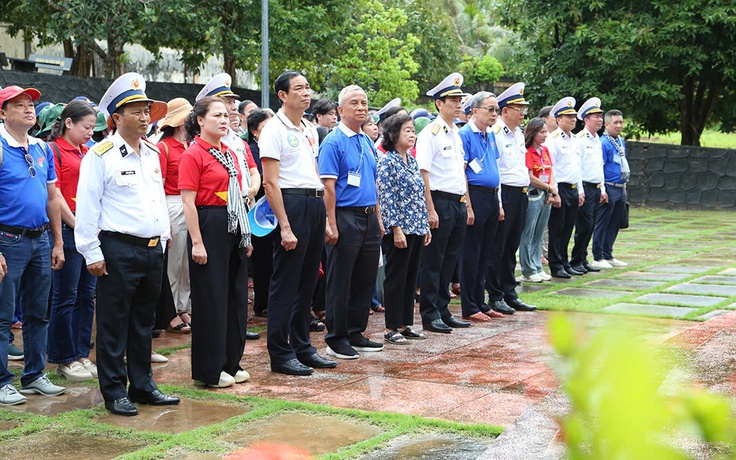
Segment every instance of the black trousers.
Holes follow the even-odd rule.
[[[439,319],[446,319],[452,316],[448,308],[450,301],[449,286],[454,271],[458,263],[467,225],[467,211],[464,203],[433,194],[432,196],[439,219],[439,228],[431,229],[432,239],[429,245],[424,249],[421,261],[421,277],[420,312],[423,322],[427,323]]]
[[[367,325],[371,300],[375,290],[380,250],[380,228],[376,214],[369,214],[338,208],[336,210],[336,220],[339,237],[337,244],[327,246],[326,322],[327,330],[325,341],[331,347],[348,346],[351,337],[364,333]]]
[[[284,208],[293,232],[298,241],[296,247],[290,251],[286,251],[281,244],[280,226],[273,231],[273,270],[269,291],[267,330],[267,347],[272,363],[282,363],[294,358],[311,356],[317,351],[311,344],[309,327],[311,320],[310,310],[312,297],[317,281],[319,266],[325,238],[325,225],[326,213],[323,199],[304,195],[283,195]]]
[[[424,241],[424,235],[406,235],[407,248],[396,248],[393,233],[389,232],[383,237],[383,251],[386,257],[384,289],[385,324],[387,329],[395,330],[402,326],[408,326],[413,325],[414,321],[415,291],[418,273]]]
[[[579,200],[577,187],[572,189],[572,184],[566,183],[558,183],[558,191],[561,201],[561,206],[558,208],[552,207],[548,224],[549,239],[548,248],[548,259],[551,272],[561,270],[570,265],[568,255],[568,247],[579,209]]]
[[[519,247],[521,236],[525,225],[528,200],[527,194],[523,190],[527,187],[515,187],[502,185],[502,205],[505,217],[503,221],[499,222],[487,268],[486,279],[486,287],[491,301],[510,299],[517,299],[515,274],[516,260],[516,252]]]
[[[252,237],[253,250],[251,257],[253,272],[254,306],[254,312],[262,312],[268,308],[268,301],[270,281],[273,270],[273,245],[274,231],[262,237]]]
[[[131,389],[143,392],[150,392],[157,389],[151,370],[151,334],[155,319],[156,306],[161,287],[163,265],[163,252],[160,244],[152,248],[135,245],[103,232],[99,237],[108,275],[99,277],[97,283],[96,319],[97,329],[96,351],[100,390],[105,401],[112,401],[127,396],[127,384],[129,378]],[[124,358],[127,354],[127,365]]]
[[[166,269],[163,269],[162,282],[157,304],[155,315],[155,322],[154,329],[164,330],[168,328],[172,319],[176,317],[177,313],[172,293],[168,276]],[[163,266],[167,268],[168,262],[168,250],[164,254]]]
[[[574,246],[571,255],[571,265],[574,266],[586,262],[587,252],[587,248],[591,240],[593,234],[597,211],[600,200],[601,190],[595,184],[583,182],[585,197],[584,204],[579,209],[575,227]]]
[[[199,225],[203,242],[207,255],[207,263],[203,265],[196,264],[191,258],[192,245],[190,237],[188,243],[192,307],[192,343],[191,352],[192,378],[207,384],[217,384],[222,371],[232,375],[242,369],[239,364],[243,354],[247,319],[247,262],[246,249],[239,247],[240,234],[230,234],[227,229],[227,210],[225,206],[198,207]]]
[[[486,272],[486,268],[499,223],[499,207],[498,194],[490,189],[482,190],[471,188],[469,191],[475,219],[474,224],[467,227],[463,245],[461,261],[461,286],[462,316],[468,316],[483,311],[487,311],[491,308],[485,303],[485,292],[484,287]]]
[[[603,204],[599,204],[597,217],[594,230],[592,250],[593,254],[595,260],[608,260],[613,259],[613,247],[625,214],[627,194],[626,188],[611,186],[607,188],[608,199],[608,203]]]

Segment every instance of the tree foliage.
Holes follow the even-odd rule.
[[[736,89],[736,4],[729,0],[711,0],[704,2],[692,0],[656,0],[649,2],[626,0],[612,3],[600,0],[522,1],[500,0],[498,10],[503,23],[516,31],[512,69],[529,85],[527,94],[541,106],[551,103],[568,94],[582,100],[598,95],[606,108],[619,108],[653,134],[681,130],[683,145],[699,145],[699,138],[706,125],[722,121],[725,129],[733,129],[734,114],[733,93]]]

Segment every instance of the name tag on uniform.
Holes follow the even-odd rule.
[[[347,184],[350,186],[357,187],[361,186],[360,185],[361,179],[361,174],[358,172],[348,172]]]
[[[121,171],[121,175],[124,176],[132,175],[136,174],[136,171],[134,170],[130,170],[126,171]]]
[[[468,165],[475,174],[476,174],[480,173],[483,169],[483,167],[481,163],[478,158],[473,159]]]
[[[442,156],[446,158],[448,158],[452,156],[453,151],[452,146],[445,146],[442,151]]]

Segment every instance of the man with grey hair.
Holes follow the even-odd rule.
[[[369,340],[363,334],[367,327],[370,303],[375,287],[379,260],[380,242],[384,232],[381,224],[376,184],[376,151],[370,139],[360,128],[368,116],[368,101],[364,90],[355,84],[341,90],[338,100],[338,109],[341,121],[333,132],[324,140],[319,149],[318,165],[319,175],[325,186],[324,198],[327,216],[326,319],[327,333],[324,340],[328,346],[326,354],[342,359],[357,359],[360,352],[374,352],[383,350],[383,344]]]
[[[483,91],[474,95],[470,101],[471,118],[467,124],[460,129],[459,134],[463,144],[466,177],[468,185],[468,199],[465,203],[468,215],[468,224],[462,250],[461,269],[461,295],[463,319],[479,322],[486,322],[493,318],[501,318],[503,314],[493,311],[485,301],[484,290],[486,267],[498,224],[500,212],[499,187],[500,180],[497,162],[499,155],[494,134],[489,128],[495,124],[498,113],[497,99],[493,93]]]

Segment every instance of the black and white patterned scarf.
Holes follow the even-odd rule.
[[[615,158],[615,162],[619,164],[621,169],[621,177],[624,182],[628,182],[630,178],[630,168],[627,160],[625,154],[625,150],[619,136],[614,139],[611,135],[604,131],[604,135],[612,144],[616,149],[618,154],[618,158]]]
[[[247,215],[247,211],[242,196],[242,191],[239,183],[237,179],[238,171],[234,163],[233,154],[224,153],[213,147],[207,151],[228,171],[229,176],[227,209],[228,217],[228,232],[236,235],[239,227],[241,232],[241,239],[239,247],[247,247],[251,245],[251,232]]]

